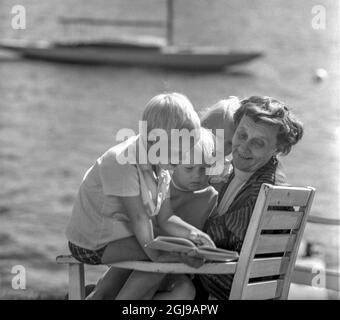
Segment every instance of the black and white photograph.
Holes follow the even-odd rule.
[[[208,319],[223,312],[220,303],[229,300],[340,300],[340,153],[340,1],[334,0],[0,0],[0,300],[125,300],[117,312],[124,317],[200,316]],[[164,304],[133,304],[137,300],[163,300]]]

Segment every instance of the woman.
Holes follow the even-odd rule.
[[[302,123],[295,118],[283,103],[270,97],[261,97],[253,96],[240,102],[240,106],[234,114],[234,120],[236,128],[232,141],[233,170],[220,191],[217,210],[207,221],[203,230],[209,235],[218,247],[240,252],[251,216],[262,183],[277,184],[283,184],[285,179],[278,166],[277,154],[287,155],[291,149],[301,138],[303,134]],[[228,299],[234,275],[221,275],[205,274],[195,277],[194,281],[197,293],[196,298],[199,299],[211,296],[218,299]]]

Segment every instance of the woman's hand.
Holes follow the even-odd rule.
[[[216,248],[216,246],[210,237],[205,233],[197,229],[195,229],[191,231],[189,235],[189,239],[199,246],[206,246],[214,248]]]

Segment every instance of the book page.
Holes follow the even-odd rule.
[[[173,237],[163,236],[159,236],[145,246],[149,248],[157,250],[161,250],[171,252],[182,252],[186,253],[193,250],[197,250],[197,248],[193,242],[187,239],[183,238]]]
[[[234,251],[230,251],[219,248],[214,248],[205,246],[197,247],[193,242],[189,240],[184,238],[164,236],[159,236],[149,243],[146,247],[157,250],[161,250],[171,252],[175,252],[188,253],[193,250],[206,259],[212,261],[229,261],[234,260],[238,258],[238,253]]]
[[[238,252],[234,251],[225,250],[220,248],[202,247],[201,247],[197,249],[197,253],[198,253],[204,257],[205,259],[213,261],[224,261],[224,262],[238,259],[239,255]]]

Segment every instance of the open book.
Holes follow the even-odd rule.
[[[145,246],[148,248],[160,250],[171,252],[179,252],[188,253],[194,251],[203,256],[205,259],[213,261],[229,261],[238,259],[239,255],[238,252],[217,248],[213,248],[206,246],[198,246],[190,240],[183,238],[167,236],[159,236]]]

